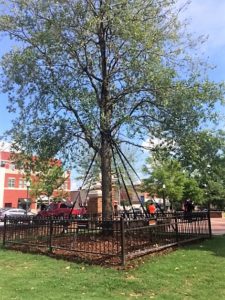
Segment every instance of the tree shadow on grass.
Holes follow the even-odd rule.
[[[209,251],[213,253],[213,255],[223,257],[225,257],[225,235],[220,235],[222,236],[214,236],[210,239],[204,240],[200,242],[195,243],[186,247],[191,250],[196,250]]]

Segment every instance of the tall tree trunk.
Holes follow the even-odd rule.
[[[112,215],[113,210],[112,207],[112,194],[111,173],[111,163],[112,155],[109,137],[107,136],[103,133],[102,135],[101,144],[101,150],[100,154],[101,158],[101,166],[102,186],[102,209],[103,217],[109,219]]]
[[[112,107],[109,98],[109,80],[107,66],[107,50],[106,52],[107,44],[107,28],[104,17],[105,15],[105,1],[100,0],[100,15],[101,21],[99,26],[99,30],[98,34],[101,57],[101,62],[102,84],[101,88],[100,111],[100,118],[101,140],[101,145],[100,149],[101,163],[102,189],[102,212],[104,218],[110,218],[112,215],[112,195],[111,172],[111,161],[112,157],[111,144],[111,127],[112,111]]]

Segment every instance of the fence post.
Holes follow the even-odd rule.
[[[50,222],[50,226],[49,241],[49,251],[51,254],[52,250],[52,241],[53,227],[53,220],[51,217]]]
[[[177,216],[175,212],[175,227],[176,239],[177,245],[179,241],[178,227],[178,225]]]
[[[121,260],[122,266],[125,266],[126,261],[125,260],[125,234],[124,223],[124,219],[122,216],[120,219],[120,223],[121,239]]]
[[[207,212],[208,222],[209,236],[210,240],[212,238],[212,234],[211,223],[210,214],[210,210],[209,208]]]
[[[3,248],[5,246],[6,242],[6,224],[7,224],[6,220],[7,216],[5,215],[4,219],[4,223],[3,236]]]

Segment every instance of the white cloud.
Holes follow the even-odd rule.
[[[5,141],[0,141],[0,151],[4,151],[9,152],[11,147],[11,144]]]
[[[187,18],[190,22],[190,28],[193,33],[200,34],[208,35],[209,37],[207,44],[209,48],[216,48],[221,47],[225,45],[225,17],[224,19],[225,11],[225,1],[217,0],[193,0],[187,7],[187,9],[182,13],[182,17]],[[179,0],[178,3],[181,4],[187,1],[184,0]]]
[[[150,150],[153,149],[158,146],[165,147],[169,146],[168,145],[168,141],[164,139],[162,139],[155,137],[151,137],[153,138],[147,138],[142,144],[142,148],[143,146],[146,150]],[[172,144],[175,148],[176,145],[175,142],[172,142]],[[171,146],[171,141],[170,144]]]
[[[209,58],[209,62],[213,65],[218,67],[210,73],[210,77],[218,81],[224,80],[225,76],[225,10],[225,0],[192,0],[190,4],[187,6],[186,10],[182,12],[181,17],[183,19],[187,19],[189,22],[188,31],[196,36],[203,35],[208,36],[208,40],[202,45],[200,52],[204,51],[204,56]],[[178,0],[178,5],[180,6],[186,2],[186,0]]]
[[[148,151],[156,147],[157,146],[159,146],[162,142],[162,140],[158,138],[154,137],[153,138],[149,138],[142,143],[142,147],[144,147],[146,151]]]

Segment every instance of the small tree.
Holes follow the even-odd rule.
[[[32,180],[31,189],[31,195],[35,196],[37,198],[36,199],[43,195],[46,195],[48,199],[48,203],[50,203],[50,197],[54,195],[52,194],[55,192],[54,198],[55,197],[59,197],[61,198],[68,197],[68,192],[64,191],[63,185],[68,178],[68,176],[65,176],[65,173],[61,166],[50,166],[48,170],[44,170],[44,172],[39,171]]]
[[[197,196],[198,200],[202,198],[203,202],[213,203],[219,205],[220,201],[222,206],[225,198],[225,133],[221,130],[215,132],[207,130],[203,131],[194,133],[181,139],[178,144],[173,145],[172,151],[168,151],[168,148],[158,149],[158,152],[154,155],[159,159],[167,159],[172,157],[180,161],[180,163],[187,174],[189,174],[190,180],[185,184],[189,186],[189,193],[185,192],[187,198],[196,198],[192,193],[192,190],[201,189],[201,195]]]
[[[22,152],[12,154],[12,158],[16,164],[17,168],[21,169],[22,172],[24,172],[24,176],[26,180],[31,182],[31,186],[30,195],[38,199],[41,195],[46,195],[49,203],[51,197],[55,191],[62,196],[69,196],[65,191],[64,193],[63,185],[69,176],[64,170],[60,161],[56,159],[46,159],[30,156]]]
[[[186,199],[190,199],[194,200],[198,203],[202,201],[202,190],[198,187],[198,183],[192,178],[182,169],[181,165],[178,161],[171,158],[162,161],[150,159],[147,160],[150,164],[150,168],[145,166],[144,171],[150,176],[143,181],[143,189],[150,193],[156,194],[160,197],[169,199],[170,203],[174,206],[181,206],[181,203]]]

